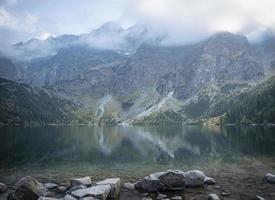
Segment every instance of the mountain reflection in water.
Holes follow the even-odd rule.
[[[227,127],[209,126],[162,126],[140,127],[106,126],[49,126],[47,127],[40,127],[24,128],[20,127],[10,128],[0,128],[0,153],[1,151],[0,162],[1,166],[15,166],[30,163],[59,162],[72,163],[77,162],[102,163],[117,163],[152,162],[156,163],[183,162],[187,163],[202,162],[212,159],[217,159],[232,160],[244,156],[250,157],[259,156],[271,156],[275,155],[275,142],[274,127],[237,127],[231,126]]]

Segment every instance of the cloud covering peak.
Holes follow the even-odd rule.
[[[168,0],[73,0],[2,0],[0,3],[0,29],[1,43],[11,44],[25,39],[36,38],[45,39],[50,36],[65,34],[81,34],[88,33],[109,21],[115,21],[125,29],[134,24],[146,24],[152,34],[166,34],[168,36],[165,42],[169,44],[190,43],[204,38],[217,31],[227,31],[246,35],[249,39],[254,40],[260,37],[263,32],[268,29],[273,30],[275,26],[275,1],[271,0]],[[109,24],[109,28],[114,29],[114,24]],[[102,40],[104,45],[107,44]]]

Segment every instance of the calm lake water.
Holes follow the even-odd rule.
[[[40,127],[24,128],[20,127],[12,128],[0,128],[0,168],[45,164],[50,165],[57,165],[61,164],[70,165],[85,163],[91,165],[103,165],[108,166],[132,164],[144,165],[157,164],[174,164],[183,163],[189,165],[197,164],[203,165],[210,161],[217,160],[221,160],[225,162],[232,162],[244,157],[267,157],[275,155],[275,127],[222,127],[212,126],[208,127],[204,126],[164,126],[142,127],[104,126],[105,127],[91,126],[50,126],[48,127]]]

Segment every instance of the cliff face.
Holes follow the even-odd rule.
[[[274,62],[275,49],[271,44],[275,41],[272,36],[268,36],[262,41],[256,44],[249,43],[245,36],[233,34],[227,32],[217,33],[208,39],[192,45],[168,46],[161,45],[161,37],[155,39],[149,38],[145,29],[135,27],[128,30],[122,29],[115,25],[107,25],[87,35],[77,36],[61,36],[41,42],[37,41],[30,41],[37,43],[36,47],[47,45],[55,49],[55,54],[49,54],[27,60],[15,62],[23,75],[23,82],[38,86],[45,86],[64,98],[69,99],[78,105],[81,115],[98,122],[105,121],[132,123],[149,119],[153,122],[156,115],[159,120],[165,121],[165,117],[155,114],[165,112],[169,118],[173,119],[173,114],[182,121],[198,120],[208,115],[222,115],[226,108],[216,112],[211,109],[219,104],[222,99],[231,98],[250,88],[274,74]],[[113,35],[117,36],[112,46],[107,46],[103,49],[96,46],[102,37]],[[12,67],[2,68],[5,73],[5,77],[15,80]],[[19,44],[15,47],[21,51],[27,52],[31,42]],[[99,110],[104,114],[98,114]]]

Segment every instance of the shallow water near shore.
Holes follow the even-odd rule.
[[[45,127],[38,127],[24,128],[20,127],[0,128],[0,160],[1,168],[21,166],[30,166],[44,165],[56,167],[56,166],[69,164],[70,167],[77,166],[84,164],[92,167],[101,166],[111,166],[143,164],[146,165],[150,164],[171,165],[183,163],[190,166],[195,165],[207,165],[208,161],[219,160],[226,162],[237,162],[241,158],[268,157],[275,155],[275,127],[242,127],[228,126],[224,127],[214,126],[160,126],[138,127],[110,126],[101,127],[97,126],[47,126]]]
[[[68,180],[72,177],[90,175],[95,181],[110,177],[121,177],[123,182],[129,181],[133,182],[150,173],[172,169],[179,169],[183,171],[193,169],[201,169],[218,180],[227,187],[231,184],[235,185],[243,181],[253,179],[253,187],[242,187],[231,188],[232,191],[255,191],[263,186],[261,181],[266,172],[275,172],[275,127],[245,127],[227,126],[223,127],[215,126],[146,126],[142,127],[104,126],[62,126],[30,127],[26,128],[18,127],[0,128],[0,180],[8,184],[12,184],[21,177],[29,174],[45,182],[49,181],[62,182]],[[273,197],[268,188],[265,194]]]
[[[214,161],[237,163],[245,158],[266,158],[275,156],[275,127],[242,127],[228,126],[224,127],[214,126],[157,126],[139,127],[107,126],[103,127],[95,126],[48,126],[46,127],[28,127],[30,128],[17,127],[1,128],[0,131],[0,160],[1,168],[28,167],[61,167],[81,170],[83,166],[91,168],[104,168],[105,170],[115,167],[119,168],[140,166],[149,167],[152,165],[172,165],[200,166],[203,167]]]

